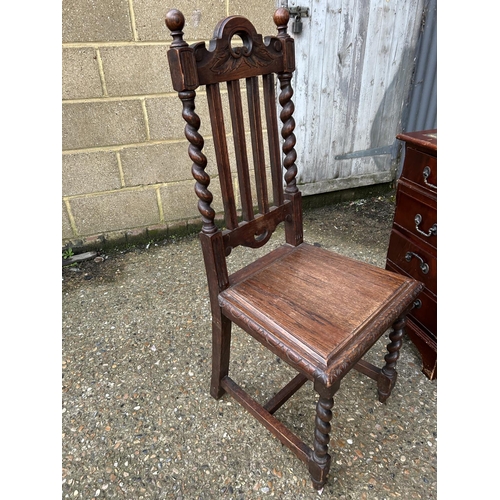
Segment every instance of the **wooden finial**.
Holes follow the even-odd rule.
[[[286,33],[287,26],[289,21],[290,17],[289,11],[285,8],[283,7],[279,7],[275,12],[273,17],[274,23],[275,23],[277,27],[279,32],[285,30],[284,32]]]
[[[184,15],[179,10],[175,9],[170,9],[166,15],[165,22],[170,31],[180,31],[184,28],[185,20]]]
[[[185,18],[183,13],[176,9],[172,9],[166,14],[165,23],[170,32],[174,40],[172,43],[173,47],[187,44],[182,40],[183,34],[183,30],[185,23]]]

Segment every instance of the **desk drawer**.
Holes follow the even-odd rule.
[[[425,288],[424,291],[418,296],[417,301],[420,301],[420,307],[416,307],[409,313],[408,318],[415,322],[426,334],[435,341],[437,340],[437,307],[436,296],[432,294]],[[390,271],[401,273],[396,267],[389,262],[387,262],[386,269]]]
[[[405,237],[394,228],[391,233],[387,258],[390,262],[410,276],[422,282],[433,294],[437,295],[437,260],[435,256],[420,247]]]
[[[397,204],[394,218],[394,222],[432,247],[437,248],[437,213],[434,199],[430,200],[426,203],[411,196],[402,189],[397,192]]]
[[[414,308],[409,315],[409,318],[413,319],[419,326],[427,331],[434,340],[437,340],[437,304],[435,298],[425,290],[419,296],[417,300],[420,300],[421,308]]]
[[[401,177],[412,181],[424,188],[436,192],[437,190],[437,158],[416,150],[407,146],[406,151],[403,169]]]

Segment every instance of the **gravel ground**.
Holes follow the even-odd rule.
[[[62,440],[62,499],[255,499],[259,498],[314,499],[320,496],[312,487],[306,466],[226,394],[219,402],[209,397],[211,325],[207,287],[199,244],[196,236],[153,243],[145,247],[110,253],[63,269],[62,296],[63,355]],[[437,495],[436,381],[430,381],[422,374],[420,359],[415,347],[405,337],[398,367],[398,382],[386,405],[378,403],[375,382],[355,371],[346,376],[334,401],[331,440],[332,465],[328,482],[319,498],[346,499],[435,499]],[[305,240],[384,268],[394,208],[393,196],[385,195],[304,211]],[[254,340],[235,327],[231,371],[232,377],[262,402],[291,379],[293,372]],[[310,381],[276,414],[310,444],[314,429],[315,395]],[[231,269],[248,262],[256,253],[240,248],[231,254]],[[382,338],[370,352],[367,359],[380,365],[388,338]],[[283,234],[279,229],[269,244],[278,245]]]

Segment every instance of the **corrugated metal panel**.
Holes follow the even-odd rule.
[[[415,73],[413,79],[406,122],[404,129],[406,132],[410,132],[437,128],[437,44],[436,40],[437,36],[437,0],[429,0],[424,11],[422,31],[417,48]]]

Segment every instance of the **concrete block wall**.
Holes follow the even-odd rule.
[[[62,238],[63,246],[76,247],[119,243],[184,229],[199,222],[196,199],[181,114],[181,103],[172,88],[166,55],[171,39],[164,22],[165,13],[171,8],[179,8],[186,16],[185,37],[187,42],[208,41],[217,22],[225,16],[235,14],[247,16],[264,36],[277,32],[271,17],[279,3],[275,0],[143,0],[64,0],[62,6]],[[206,139],[204,151],[209,161],[209,172],[215,176],[214,154],[210,138],[207,109],[200,100],[198,110],[202,123],[201,131]],[[210,185],[216,195],[216,181]],[[215,202],[214,208],[220,209],[222,204]]]

